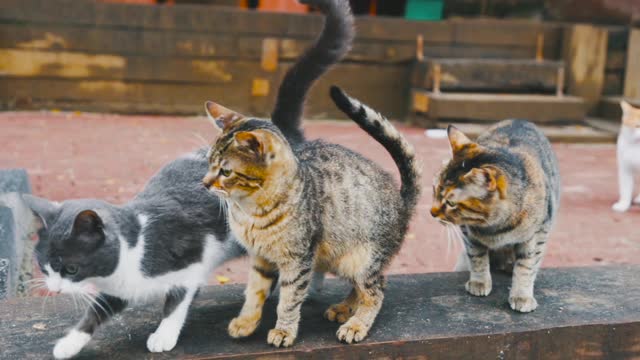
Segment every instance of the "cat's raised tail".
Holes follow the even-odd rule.
[[[332,98],[337,107],[347,115],[372,137],[385,147],[392,157],[396,164],[399,170],[401,178],[401,195],[405,204],[405,208],[410,214],[414,211],[419,198],[421,189],[420,185],[421,169],[415,158],[415,152],[413,147],[404,137],[383,115],[357,100],[348,96],[343,90],[336,86],[332,86],[330,92]]]
[[[342,59],[350,50],[355,34],[353,17],[348,0],[300,0],[301,3],[317,7],[325,16],[324,26],[321,33],[315,42],[298,60],[287,72],[280,86],[275,106],[271,117],[272,121],[282,132],[292,145],[305,141],[304,134],[301,128],[301,120],[306,96],[313,83],[333,65]]]

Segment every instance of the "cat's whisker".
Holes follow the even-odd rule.
[[[201,134],[194,132],[192,134],[193,137],[189,138],[193,141],[195,137],[195,142],[196,146],[201,147],[206,147],[210,146],[210,144]]]
[[[47,288],[47,292],[44,297],[42,301],[41,309],[41,313],[43,317],[45,314],[45,306],[47,301],[50,296],[51,292]]]

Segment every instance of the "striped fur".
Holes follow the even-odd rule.
[[[314,271],[331,272],[350,281],[354,287],[344,301],[329,308],[324,315],[330,321],[345,322],[336,332],[339,339],[347,343],[358,342],[366,337],[382,305],[384,282],[383,271],[401,246],[420,191],[420,172],[415,163],[414,150],[385,118],[335,89],[334,100],[345,109],[346,102],[364,109],[364,113],[347,112],[368,132],[389,150],[403,174],[401,191],[397,189],[392,176],[371,161],[346,148],[318,140],[291,146],[286,137],[271,122],[245,118],[227,123],[222,134],[210,152],[210,170],[204,181],[210,190],[226,198],[229,205],[230,226],[237,239],[247,248],[253,263],[245,293],[246,299],[240,314],[229,324],[229,334],[235,338],[251,335],[259,324],[264,303],[278,274],[280,297],[276,327],[269,332],[267,342],[277,347],[292,345],[297,335],[301,308]]]
[[[531,123],[520,120],[507,120],[497,124],[479,137],[476,141],[472,141],[454,127],[448,129],[453,156],[439,175],[434,186],[434,202],[431,212],[432,216],[451,226],[460,227],[466,250],[458,264],[457,270],[470,270],[470,279],[466,285],[467,292],[477,296],[487,296],[491,291],[492,285],[490,267],[514,271],[509,300],[512,309],[522,312],[532,311],[538,306],[533,294],[534,282],[546,248],[546,242],[558,211],[560,194],[560,178],[556,157],[546,137]]]
[[[355,99],[350,97],[338,87],[332,86],[330,92],[332,98],[335,104],[364,130],[385,147],[392,157],[397,165],[401,176],[401,187],[400,192],[405,204],[405,209],[412,215],[419,198],[420,192],[420,188],[417,182],[421,175],[421,168],[416,162],[414,149],[391,123],[381,114]]]

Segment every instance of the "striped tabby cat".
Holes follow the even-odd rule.
[[[280,299],[277,308],[278,319],[275,328],[269,332],[267,341],[274,346],[291,347],[297,335],[301,306],[305,298],[313,269],[330,272],[349,280],[354,287],[343,302],[331,306],[324,315],[328,320],[344,323],[337,332],[338,339],[347,343],[358,342],[366,337],[382,305],[384,280],[382,272],[401,246],[419,195],[419,170],[415,163],[413,149],[402,136],[384,117],[347,96],[335,86],[331,91],[334,102],[366,131],[389,151],[401,172],[402,185],[399,191],[392,177],[373,162],[346,148],[318,140],[304,143],[292,147],[279,130],[269,122],[245,117],[208,102],[208,113],[223,124],[223,133],[212,148],[210,154],[210,170],[203,181],[208,188],[228,201],[230,226],[237,238],[247,249],[253,263],[245,293],[246,299],[240,314],[230,324],[228,330],[232,337],[245,337],[255,332],[261,318],[263,305],[275,278],[279,273]]]
[[[431,210],[431,215],[447,225],[460,227],[466,250],[462,255],[456,270],[470,270],[470,279],[466,284],[466,290],[474,296],[486,296],[491,292],[492,286],[490,263],[497,268],[513,271],[509,302],[512,309],[521,312],[529,312],[536,309],[537,303],[533,295],[534,283],[546,246],[547,240],[558,210],[560,197],[560,179],[557,160],[550,144],[544,135],[530,122],[519,120],[508,120],[499,123],[483,134],[474,142],[453,126],[449,127],[448,131],[453,157],[438,176],[434,188],[434,204]]]

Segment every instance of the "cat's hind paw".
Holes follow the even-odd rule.
[[[513,296],[509,298],[509,302],[511,309],[520,312],[526,313],[534,311],[537,308],[538,304],[534,297],[523,297]]]
[[[250,336],[255,331],[259,324],[261,317],[260,313],[249,315],[241,315],[233,319],[230,323],[228,327],[228,333],[231,337],[236,338],[240,338]]]
[[[56,359],[68,359],[73,357],[79,353],[82,349],[91,339],[91,335],[85,332],[80,331],[73,329],[64,337],[59,340],[54,347],[53,354]]]
[[[367,336],[369,328],[359,319],[353,316],[349,321],[341,326],[338,330],[336,334],[339,341],[344,342],[348,344],[360,342]]]
[[[344,323],[350,319],[353,314],[353,309],[347,305],[341,303],[332,305],[325,311],[324,315],[325,319],[333,322]]]
[[[149,351],[155,353],[173,350],[172,349],[176,346],[179,335],[174,332],[176,331],[167,330],[160,328],[150,335],[147,341],[147,347]]]
[[[492,289],[492,285],[491,281],[479,282],[481,281],[473,281],[469,280],[465,285],[465,289],[472,295],[477,296],[485,296],[489,295]]]
[[[612,209],[617,212],[623,213],[629,210],[631,204],[625,202],[621,202],[619,201],[612,206]]]
[[[274,328],[269,331],[267,339],[267,343],[276,347],[290,347],[293,343],[297,335],[291,331],[283,329]]]

